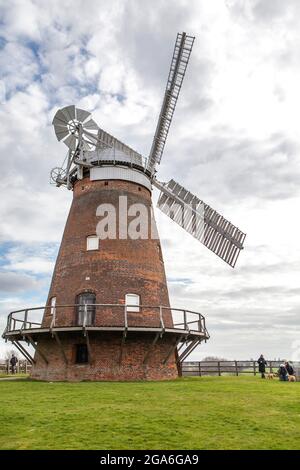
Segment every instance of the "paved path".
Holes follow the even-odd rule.
[[[25,379],[28,377],[26,376],[16,377],[10,376],[8,377],[6,377],[0,378],[0,381],[15,380]]]

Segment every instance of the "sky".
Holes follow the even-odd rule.
[[[231,359],[257,358],[262,352],[266,357],[300,360],[300,243],[299,209],[300,205],[300,137],[299,132],[300,98],[300,30],[299,26],[300,2],[294,0],[177,0],[171,4],[166,0],[110,0],[65,0],[63,6],[59,0],[0,0],[0,123],[1,194],[0,203],[0,330],[4,329],[7,315],[11,310],[43,305],[46,299],[55,260],[72,197],[72,192],[49,185],[49,170],[62,164],[66,147],[56,140],[51,122],[58,108],[71,104],[90,111],[98,125],[146,156],[149,152],[161,104],[177,31],[184,31],[196,37],[193,50],[158,175],[161,182],[173,178],[223,215],[247,234],[245,245],[234,270],[158,211],[156,216],[161,239],[172,306],[199,311],[205,315],[211,338],[194,352],[191,359],[215,356]],[[0,357],[10,347],[0,340]]]

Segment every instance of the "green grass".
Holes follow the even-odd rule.
[[[300,383],[284,383],[277,380],[263,380],[258,377],[243,377],[210,377],[178,379],[174,381],[156,382],[107,383],[103,382],[59,383],[36,382],[28,380],[0,381],[0,449],[223,449],[300,449]]]

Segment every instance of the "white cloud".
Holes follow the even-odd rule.
[[[6,8],[1,7],[3,16],[2,19],[4,25],[3,32],[8,39],[13,39],[17,36],[26,37],[33,39],[40,39],[39,28],[39,21],[40,15],[44,10],[35,5],[33,1],[27,0],[12,0]]]
[[[33,81],[34,77],[39,72],[39,67],[35,60],[33,52],[23,45],[16,42],[8,42],[0,52],[0,64],[2,79],[6,89],[6,92],[12,92],[19,86],[22,90]]]
[[[31,289],[32,290],[38,288],[38,284],[36,281],[36,279],[31,276],[22,274],[21,275],[14,272],[0,272],[0,291],[5,293],[10,292],[20,292]]]

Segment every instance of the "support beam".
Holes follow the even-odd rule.
[[[183,347],[183,346],[188,344],[188,339],[186,342],[182,342],[182,343],[177,350],[178,352],[179,354],[179,352]]]
[[[178,362],[177,360],[178,364],[180,361],[180,357],[181,357],[179,353],[180,353],[181,350],[181,355],[183,355],[186,350],[187,350],[194,340],[192,339],[190,339],[185,342],[183,342],[177,350],[178,354]],[[185,345],[185,349],[184,347]]]
[[[68,365],[68,361],[63,347],[60,339],[57,333],[58,332],[54,332],[52,333],[58,345],[62,355],[64,361],[66,365]]]
[[[124,345],[125,345],[127,334],[127,330],[125,329],[123,333],[120,347],[119,364],[120,366],[122,362],[122,361]]]
[[[153,348],[157,342],[161,335],[160,331],[159,333],[156,334],[153,340],[148,349],[143,361],[143,364],[146,364],[148,362],[150,355],[151,352]]]
[[[165,331],[165,327],[163,317],[163,313],[162,306],[159,307],[160,321],[161,331],[160,335],[161,339]]]
[[[25,350],[25,349],[18,341],[15,340],[11,342],[21,353],[25,358],[27,360],[32,364],[35,364],[35,361],[29,353],[29,352]]]
[[[93,361],[93,357],[91,348],[90,343],[88,331],[86,329],[85,334],[86,342],[88,351],[88,355],[89,363],[91,364]]]
[[[181,334],[177,339],[174,345],[173,344],[168,353],[166,357],[163,362],[163,364],[167,364],[166,363],[170,357],[173,352],[174,352],[178,345],[182,340],[184,338],[185,334]]]
[[[34,342],[31,336],[30,335],[26,335],[29,341],[32,346],[44,361],[48,366],[49,362],[46,357],[44,353],[42,352],[41,351],[38,347]]]
[[[192,352],[192,351],[202,342],[196,339],[190,343],[190,344],[179,357],[179,362],[183,362]]]
[[[201,341],[197,338],[190,343],[190,344],[183,352],[180,356],[179,355],[178,361],[181,362],[196,348]]]

